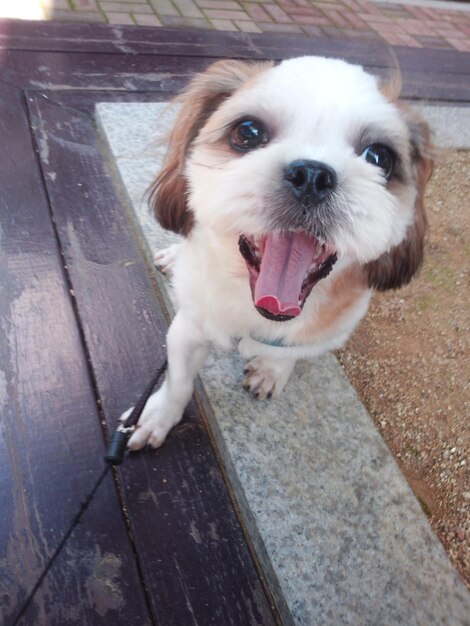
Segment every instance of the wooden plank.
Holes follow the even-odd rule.
[[[0,21],[0,48],[24,50],[68,52],[79,51],[124,54],[144,53],[170,57],[181,56],[267,58],[282,58],[287,54],[291,56],[310,54],[320,54],[343,57],[355,62],[385,68],[391,65],[390,49],[384,42],[368,42],[320,38],[296,37],[279,34],[253,34],[193,29],[189,30],[73,23],[19,22]],[[441,73],[469,74],[470,54],[454,50],[416,49],[405,47],[393,47],[403,70],[410,69],[433,72],[437,67]]]
[[[135,240],[130,234],[129,222],[110,175],[104,166],[92,119],[69,107],[65,108],[31,93],[28,98],[32,112],[52,209],[69,271],[106,420],[114,428],[117,415],[135,401],[151,374],[163,360],[166,322],[161,313],[150,275]],[[159,623],[167,625],[218,625],[273,624],[277,621],[249,550],[206,430],[196,405],[192,403],[182,424],[174,430],[162,450],[132,455],[120,472],[127,511],[141,564]]]
[[[22,88],[45,90],[122,90],[128,92],[159,92],[178,91],[185,85],[191,75],[203,69],[217,58],[192,56],[187,58],[142,54],[134,55],[102,53],[98,54],[74,53],[63,54],[48,52],[9,51],[2,54],[1,79]],[[427,72],[415,69],[410,63],[403,66],[403,97],[411,99],[422,99],[458,102],[470,102],[470,82],[468,74],[453,74],[442,71]],[[363,62],[364,66],[373,73],[384,74],[384,65],[374,65],[373,58]],[[312,50],[312,52],[327,54],[325,50]],[[283,52],[284,56],[293,56],[293,51],[289,49],[288,55]],[[267,51],[264,58],[272,58]],[[344,57],[353,61],[357,60],[350,56]]]
[[[295,54],[304,54],[313,48],[335,50],[340,54],[344,51],[355,51],[364,58],[365,46],[355,41],[335,41],[328,39],[265,34],[257,35],[219,31],[194,29],[190,30],[140,27],[112,26],[96,24],[65,24],[38,22],[0,22],[0,47],[12,50],[24,50],[70,52],[80,51],[122,54],[155,54],[159,56],[197,56],[263,58],[269,53],[279,56],[290,50]],[[372,42],[369,48],[369,55],[379,55],[383,61],[387,58],[385,45]]]
[[[169,91],[165,92],[140,92],[136,94],[132,92],[116,91],[106,91],[102,92],[90,91],[54,91],[43,93],[50,101],[63,107],[69,107],[77,111],[89,115],[94,119],[95,113],[95,105],[99,102],[136,102],[136,100],[141,103],[167,101],[176,96],[176,92]]]
[[[120,90],[127,92],[178,90],[191,73],[203,69],[211,60],[200,57],[184,60],[180,58],[158,57],[151,55],[123,55],[87,53],[68,54],[45,52],[9,51],[3,53],[0,69],[0,79],[21,89],[46,90],[56,90],[77,89],[91,91]]]
[[[0,437],[0,621],[5,626],[10,624],[103,467],[103,437],[86,361],[31,139],[22,94],[0,83],[0,116],[2,132],[0,179],[0,280],[2,295],[0,302],[0,402],[2,407]],[[57,626],[69,624],[94,625],[150,624],[149,613],[112,479],[109,474],[97,498],[39,590],[21,624]]]

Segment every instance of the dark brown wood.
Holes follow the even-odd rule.
[[[373,72],[385,75],[394,63],[389,47],[380,42],[346,41],[281,35],[236,33],[192,30],[159,29],[85,24],[29,23],[10,21],[0,21],[0,49],[4,48],[0,73],[1,79],[23,88],[53,89],[70,87],[88,89],[119,89],[127,91],[159,91],[178,90],[186,81],[188,76],[206,66],[210,61],[224,57],[279,60],[286,57],[311,54],[340,57],[363,65]],[[432,100],[467,102],[470,98],[470,54],[451,50],[421,49],[394,47],[393,51],[403,74],[403,94],[407,99],[424,98]],[[34,61],[32,56],[24,52],[35,50]]]
[[[0,169],[0,222],[1,226],[0,269],[1,292],[0,307],[1,400],[0,463],[0,623],[8,626],[76,513],[81,500],[87,495],[103,466],[104,440],[79,331],[53,228],[43,185],[32,143],[22,93],[0,84],[0,115],[2,134],[2,161]],[[30,625],[105,624],[151,623],[137,568],[112,479],[108,476],[93,504],[39,591],[23,622]]]
[[[132,229],[109,172],[105,167],[92,120],[70,106],[66,108],[38,95],[27,94],[52,211],[74,292],[105,417],[110,429],[115,428],[117,416],[137,398],[151,374],[163,362],[166,327],[142,254],[131,235]],[[206,624],[223,625],[274,624],[274,619],[224,482],[217,460],[199,412],[193,403],[189,409],[185,420],[159,452],[137,455],[120,472],[124,487],[124,498],[140,562],[158,621],[164,624],[187,625]]]
[[[216,31],[170,29],[122,26],[110,26],[95,24],[71,23],[66,24],[37,22],[27,23],[20,21],[2,21],[0,25],[0,48],[23,50],[70,52],[78,51],[123,54],[151,54],[161,56],[207,57],[268,58],[279,59],[291,56],[314,54],[343,57],[355,62],[378,67],[391,67],[391,58],[388,46],[381,42],[364,42],[352,40],[300,37],[278,34],[253,34]],[[399,61],[404,71],[410,64],[415,70],[436,71],[468,74],[468,54],[449,49],[414,49],[406,47],[393,47]]]
[[[112,90],[130,92],[155,92],[166,93],[180,90],[187,82],[191,75],[201,70],[219,57],[215,56],[199,56],[192,53],[190,57],[149,54],[122,55],[107,53],[69,53],[65,54],[43,51],[32,54],[27,51],[7,51],[2,54],[0,79],[19,88],[46,90],[80,89],[85,90]],[[438,55],[434,58],[435,64],[432,70],[421,70],[413,49],[407,51],[401,67],[403,84],[402,94],[404,98],[436,100],[448,102],[468,102],[470,98],[470,70],[465,70],[470,64],[470,54],[460,53],[464,57],[457,73],[442,70]],[[374,61],[373,55],[367,55],[364,48],[361,60],[351,51],[346,54],[339,54],[334,49],[332,56],[338,56],[361,63],[371,72],[381,75],[388,75],[391,61]],[[265,58],[276,58],[294,55],[293,48],[277,49],[276,55],[265,54]],[[316,54],[322,52],[317,43],[302,53]]]
[[[60,54],[49,52],[38,52],[33,55],[26,51],[9,51],[2,54],[2,62],[0,66],[0,79],[21,89],[46,90],[60,90],[75,89],[101,91],[111,90],[129,92],[152,91],[163,92],[180,89],[192,73],[201,70],[214,59],[201,57],[186,60],[180,57],[156,57],[152,55],[129,56],[104,53],[76,53]]]

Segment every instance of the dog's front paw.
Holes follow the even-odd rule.
[[[263,357],[255,357],[247,363],[244,369],[245,377],[243,383],[243,388],[257,399],[262,400],[278,396],[282,391],[286,384],[292,370],[292,365],[283,361],[276,362]]]
[[[161,447],[172,427],[176,425],[181,419],[182,413],[171,409],[165,402],[159,391],[148,399],[148,401],[132,435],[129,440],[128,447],[132,450],[139,450],[147,444],[155,448]],[[125,422],[133,409],[130,409],[121,416],[120,421]]]
[[[182,245],[181,243],[175,243],[166,248],[160,250],[155,253],[154,260],[155,264],[160,271],[164,273],[171,273],[176,259]]]

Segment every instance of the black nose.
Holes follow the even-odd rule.
[[[327,165],[320,162],[308,160],[296,160],[287,166],[284,171],[284,177],[297,199],[305,199],[307,198],[318,201],[322,201],[326,199],[336,187],[337,179],[335,171]]]

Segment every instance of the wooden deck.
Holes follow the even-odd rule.
[[[39,574],[101,470],[107,432],[114,430],[117,416],[135,400],[164,356],[164,338],[167,322],[160,308],[151,268],[147,267],[95,128],[94,103],[101,101],[164,101],[184,85],[189,75],[219,57],[278,59],[308,53],[341,56],[382,73],[390,64],[387,50],[381,46],[275,36],[69,24],[0,22],[0,117],[1,139],[0,192],[0,347],[1,361],[0,384],[0,623],[9,626]],[[21,624],[44,626],[90,625],[235,626],[281,624],[239,515],[197,399],[192,402],[183,421],[159,451],[135,454],[104,485],[40,590]],[[405,97],[467,104],[470,100],[470,54],[446,50],[419,50],[395,49],[403,71]]]

